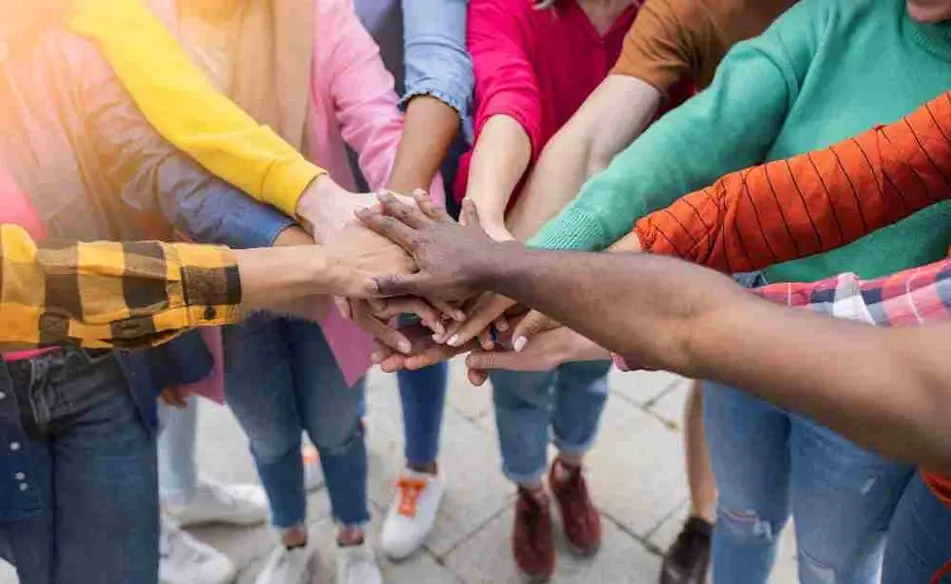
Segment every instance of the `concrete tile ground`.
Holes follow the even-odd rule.
[[[611,373],[611,393],[598,444],[589,457],[590,483],[605,523],[604,546],[596,560],[575,560],[560,539],[556,584],[609,583],[652,584],[657,581],[661,553],[674,539],[687,511],[687,491],[682,465],[681,412],[688,385],[681,379],[666,373]],[[453,363],[452,387],[445,418],[441,461],[450,485],[435,531],[426,548],[408,561],[398,564],[383,562],[386,581],[391,584],[505,584],[519,582],[509,550],[513,488],[501,477],[489,388],[473,388],[467,382],[460,362]],[[399,399],[394,376],[373,373],[368,384],[368,421],[370,450],[370,497],[376,514],[370,531],[375,541],[401,461],[402,445]],[[218,481],[257,481],[246,442],[232,416],[225,409],[203,404],[200,416],[199,457],[202,470]],[[214,526],[193,531],[196,536],[226,552],[241,569],[239,584],[253,584],[254,577],[273,548],[274,537],[267,527],[240,530]],[[310,527],[320,550],[320,584],[333,582],[334,564],[333,531],[325,492],[319,491],[310,496]],[[792,537],[786,535],[771,584],[790,584],[796,580]],[[0,584],[16,584],[16,579],[9,567],[0,562]]]

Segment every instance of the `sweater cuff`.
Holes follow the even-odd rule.
[[[265,175],[262,187],[262,193],[263,201],[275,207],[290,217],[296,217],[296,212],[299,200],[308,186],[318,177],[328,172],[301,157],[296,157],[289,161],[283,160],[275,161]]]
[[[566,209],[557,217],[548,223],[532,238],[528,242],[529,246],[538,248],[583,251],[598,251],[610,245],[599,221],[593,216],[581,210]]]

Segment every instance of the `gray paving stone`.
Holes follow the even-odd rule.
[[[664,371],[652,372],[641,371],[633,372],[622,372],[613,367],[609,375],[609,383],[612,391],[631,403],[643,406],[651,403],[682,378],[676,375]]]
[[[555,523],[557,554],[557,564],[555,576],[551,581],[557,584],[620,583],[655,584],[659,567],[659,558],[645,550],[639,543],[607,519],[604,523],[604,538],[602,547],[598,555],[591,559],[577,558],[568,550],[557,519]],[[477,534],[468,540],[446,558],[446,564],[467,584],[520,584],[524,582],[513,561],[510,549],[510,537],[514,511],[506,510]]]
[[[247,438],[234,416],[228,408],[215,404],[203,399],[198,399],[198,429],[196,447],[200,473],[226,484],[259,484],[259,480],[250,451]]]
[[[659,417],[673,428],[683,430],[684,408],[693,381],[682,378],[678,380],[653,402],[649,405],[647,409]]]
[[[688,495],[683,466],[682,437],[658,419],[613,394],[606,407],[597,444],[587,458],[592,492],[595,501],[602,510],[627,529],[641,537],[655,530]]]
[[[647,538],[648,542],[660,553],[665,553],[673,543],[678,535],[689,513],[689,497],[683,500],[666,519],[649,534]]]
[[[460,357],[450,362],[450,388],[447,398],[448,406],[464,417],[475,422],[490,416],[493,410],[492,401],[492,392],[490,384],[475,388],[467,379],[464,360]]]

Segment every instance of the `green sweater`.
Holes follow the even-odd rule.
[[[763,36],[736,45],[725,57],[710,88],[659,120],[612,162],[608,169],[588,181],[579,195],[529,243],[538,247],[583,250],[601,250],[628,233],[638,218],[670,204],[684,194],[706,186],[731,171],[825,147],[877,125],[893,122],[951,87],[951,21],[934,26],[916,23],[907,17],[904,0],[802,0],[779,19]],[[765,272],[769,281],[812,281],[849,270],[869,279],[946,257],[951,239],[951,204],[937,205],[833,252],[772,267]]]

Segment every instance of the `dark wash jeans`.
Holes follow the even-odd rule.
[[[143,421],[113,353],[91,353],[71,348],[34,359],[7,364],[26,440],[15,448],[29,450],[35,463],[28,475],[25,471],[15,473],[23,491],[36,489],[46,511],[22,519],[0,522],[0,556],[15,566],[22,584],[156,584],[158,563],[158,513],[156,461],[154,435]]]

